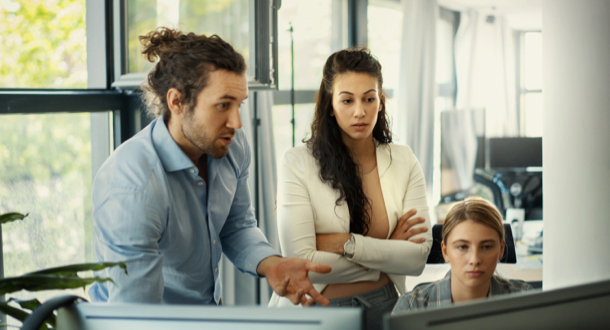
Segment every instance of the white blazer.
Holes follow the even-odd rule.
[[[338,206],[334,205],[340,193],[319,179],[319,167],[307,146],[296,147],[288,151],[285,155],[279,172],[277,210],[278,227],[281,249],[284,256],[305,258],[314,262],[332,266],[332,271],[327,274],[309,273],[309,278],[320,293],[329,283],[348,283],[362,281],[378,281],[381,272],[386,272],[401,294],[405,292],[406,275],[420,275],[424,268],[432,243],[431,225],[426,197],[425,180],[420,166],[410,147],[402,145],[377,143],[376,156],[381,188],[389,220],[388,239],[401,216],[413,208],[417,209],[416,216],[425,218],[425,223],[416,226],[427,226],[429,230],[411,238],[425,237],[425,243],[419,244],[407,241],[380,239],[355,234],[356,250],[352,259],[333,253],[316,250],[316,234],[349,233],[350,218],[347,205],[344,201]],[[287,305],[285,297],[283,302],[274,293],[269,306]]]

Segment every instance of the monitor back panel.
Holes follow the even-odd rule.
[[[301,330],[362,329],[362,310],[354,308],[331,308],[327,307],[293,308],[239,307],[194,306],[172,305],[112,304],[82,303],[66,308],[59,309],[57,328],[64,330],[104,330],[108,329],[119,330],[138,330],[175,329],[188,330],[192,329],[221,330],[247,329],[252,330],[271,330],[290,329]]]

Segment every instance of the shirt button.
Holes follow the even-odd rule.
[[[249,264],[249,268],[252,268],[252,264]]]
[[[195,171],[196,170],[192,169],[191,168],[190,173],[195,173]]]
[[[218,270],[218,268],[214,268],[216,269],[213,271],[217,272]]]
[[[201,186],[203,185],[203,182],[199,182],[198,185]]]
[[[217,243],[216,242],[215,238],[213,241],[213,244]]]

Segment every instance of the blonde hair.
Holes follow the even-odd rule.
[[[499,235],[500,241],[504,240],[504,232],[503,219],[500,213],[495,206],[485,199],[478,197],[470,197],[453,206],[447,215],[442,230],[442,239],[445,244],[448,236],[455,226],[464,221],[471,220],[477,223],[480,223],[496,231]]]

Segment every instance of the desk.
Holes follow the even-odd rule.
[[[498,263],[496,270],[499,275],[505,278],[512,279],[519,279],[528,282],[535,282],[542,281],[542,255],[532,255],[527,253],[527,246],[532,243],[535,237],[539,236],[542,229],[542,220],[538,221],[528,221],[524,222],[524,232],[522,241],[518,241],[515,245],[517,260],[517,264],[510,264]],[[406,290],[410,291],[418,284],[426,282],[432,282],[443,278],[450,269],[450,265],[448,264],[426,264],[424,270],[420,276],[408,276],[406,280]]]

